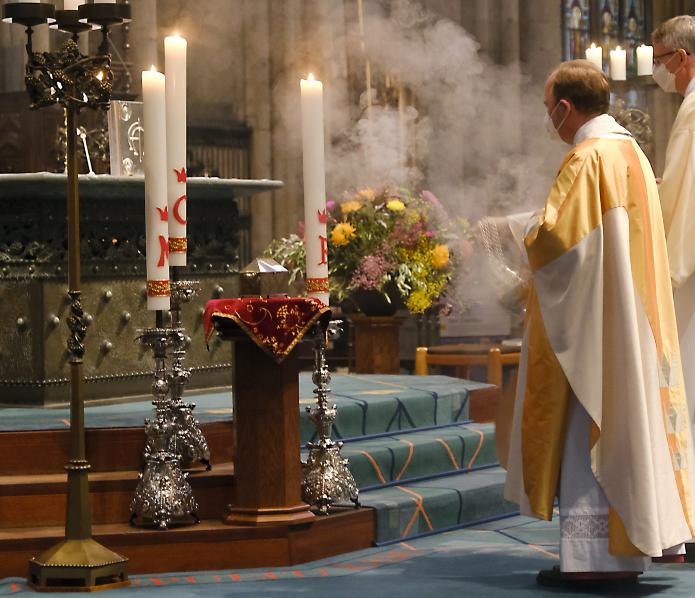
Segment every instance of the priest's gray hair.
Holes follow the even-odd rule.
[[[660,24],[652,33],[652,41],[655,43],[660,43],[666,47],[676,51],[680,49],[685,49],[690,55],[695,55],[695,17],[690,15],[683,15],[674,17]]]

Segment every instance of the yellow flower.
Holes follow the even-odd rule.
[[[406,306],[409,312],[415,314],[424,312],[433,304],[427,293],[423,290],[414,290],[406,301]]]
[[[335,225],[330,235],[332,243],[337,246],[346,245],[355,237],[356,230],[354,226],[346,221]]]
[[[431,261],[434,267],[440,269],[445,267],[449,262],[449,248],[445,245],[440,244],[435,246],[433,250],[432,249]]]
[[[370,202],[375,200],[376,194],[374,190],[370,188],[365,188],[358,191],[357,196],[362,199]]]
[[[390,210],[395,212],[399,212],[405,209],[405,204],[401,201],[397,199],[392,199],[387,202],[386,207]]]
[[[341,204],[341,210],[344,215],[346,215],[352,212],[359,210],[362,206],[361,202],[354,200],[348,201]]]

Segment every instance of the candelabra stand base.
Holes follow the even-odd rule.
[[[91,591],[117,588],[130,585],[127,575],[127,559],[103,546],[91,538],[84,539],[67,539],[29,561],[29,585],[36,591]]]
[[[182,465],[186,467],[198,462],[206,466],[207,471],[211,470],[209,447],[198,422],[193,415],[195,403],[184,403],[182,398],[184,390],[190,376],[190,369],[184,367],[186,352],[190,339],[186,336],[181,320],[181,311],[183,304],[191,301],[197,294],[199,290],[199,281],[171,280],[171,309],[172,321],[171,328],[178,332],[178,340],[174,345],[171,378],[171,416],[176,426],[176,444],[171,450],[180,455]]]
[[[168,348],[181,345],[183,335],[180,331],[167,328],[156,327],[141,330],[138,338],[143,345],[153,350],[155,362],[155,373],[152,388],[156,417],[154,421],[146,420],[146,432],[145,465],[140,475],[134,497],[131,503],[131,514],[130,523],[134,525],[139,516],[143,524],[151,524],[164,530],[173,522],[182,522],[190,517],[196,524],[200,521],[196,514],[198,507],[186,474],[181,470],[180,455],[170,449],[177,444],[177,428],[172,416],[172,405],[168,397],[172,377],[167,375],[165,360]]]
[[[328,385],[331,379],[325,356],[328,335],[337,333],[340,322],[330,322],[327,329],[317,323],[314,339],[314,371],[311,378],[316,387],[313,392],[317,397],[317,405],[306,409],[317,430],[318,442],[308,444],[309,454],[305,467],[302,483],[302,499],[316,509],[323,515],[328,514],[332,506],[337,503],[353,502],[355,506],[359,507],[357,486],[353,476],[347,467],[348,461],[339,454],[343,443],[336,443],[331,438],[332,427],[337,415],[336,405],[328,406],[327,398],[330,391]]]

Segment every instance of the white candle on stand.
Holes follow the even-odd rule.
[[[165,76],[153,68],[142,73],[144,144],[146,253],[147,277],[147,309],[152,310],[168,310],[170,306],[170,294],[168,250],[167,169],[166,147]]]
[[[186,70],[187,40],[177,35],[165,37],[166,110],[167,142],[167,180],[169,219],[168,228],[169,232],[170,266],[185,266],[187,255],[186,206],[186,147],[187,142],[186,129]]]
[[[308,78],[300,81],[301,98],[304,192],[305,236],[304,242],[306,251],[306,282],[308,295],[320,299],[325,305],[329,304],[325,184],[324,139],[323,100],[323,87],[321,82],[314,79],[313,75],[309,74]]]
[[[653,47],[643,44],[636,48],[637,58],[637,72],[638,76],[652,75],[653,69]]]
[[[603,70],[603,61],[602,48],[601,46],[597,47],[595,43],[592,43],[590,48],[587,48],[585,53],[586,55],[586,59],[596,65],[599,69]]]
[[[612,80],[621,81],[626,79],[626,51],[619,46],[615,49],[610,51],[610,75]]]

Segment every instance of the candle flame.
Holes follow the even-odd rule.
[[[592,42],[591,46],[589,47],[592,49],[596,49],[596,44]]]
[[[157,72],[157,70],[155,66],[156,65],[151,65],[150,71],[153,72]]]
[[[315,81],[315,77],[314,77],[313,73],[309,73],[307,79],[309,81]]]
[[[623,49],[619,46],[620,45],[616,46],[616,51],[620,51]]]

